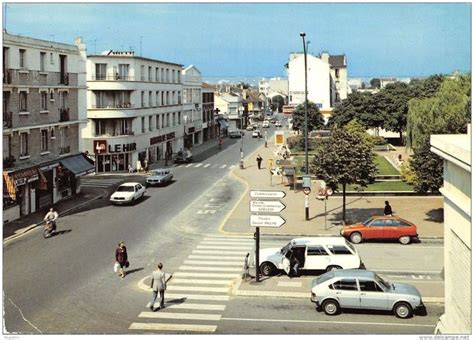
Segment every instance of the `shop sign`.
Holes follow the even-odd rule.
[[[94,143],[93,148],[94,146],[94,150],[97,154],[104,153],[105,153],[107,149],[107,140],[94,140],[93,143]]]
[[[150,145],[152,145],[170,140],[175,139],[175,132],[171,132],[171,133],[166,134],[150,138]]]
[[[108,152],[111,153],[117,153],[135,151],[136,149],[136,143],[130,143],[126,144],[117,144],[112,147],[112,145],[109,145],[108,148]]]
[[[12,174],[12,177],[16,185],[18,186],[26,184],[27,180],[29,182],[31,182],[39,179],[38,173],[36,168],[29,168],[31,169],[27,169],[16,172]]]

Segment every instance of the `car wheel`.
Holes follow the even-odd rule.
[[[340,309],[338,302],[334,300],[330,299],[329,300],[325,300],[322,306],[323,310],[324,310],[325,314],[330,315],[335,315],[339,313]]]
[[[404,245],[409,244],[411,240],[410,236],[402,236],[399,238],[399,242]]]
[[[135,203],[135,198],[132,198],[131,203],[131,205],[134,205]]]
[[[350,235],[350,241],[353,243],[358,244],[362,242],[362,236],[359,232],[355,232]]]
[[[408,303],[404,302],[400,302],[396,304],[394,308],[395,315],[399,318],[404,318],[402,319],[409,318],[413,315],[413,311],[411,307]]]
[[[328,272],[336,270],[342,269],[342,267],[335,265],[330,265],[332,266],[328,266],[326,270]]]
[[[266,262],[260,265],[260,271],[262,275],[266,276],[270,276],[274,274],[276,270],[275,266],[273,264]]]

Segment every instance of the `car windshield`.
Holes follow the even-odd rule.
[[[316,283],[318,285],[334,277],[334,272],[332,271],[325,273],[321,275],[314,280]]]
[[[123,186],[119,186],[119,189],[118,187],[117,192],[134,192],[134,186],[129,186],[121,185]]]
[[[387,289],[390,289],[390,285],[387,281],[383,280],[380,276],[376,275],[375,276],[376,281],[381,285],[379,286],[381,286]]]
[[[363,225],[367,225],[372,222],[372,220],[374,219],[370,218],[364,222],[363,221]]]
[[[154,171],[150,174],[153,176],[162,176],[166,174],[165,172],[159,171]]]
[[[290,250],[292,245],[290,241],[288,244],[284,246],[281,250],[281,254],[285,254]]]

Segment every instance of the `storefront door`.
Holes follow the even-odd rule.
[[[111,155],[97,155],[97,173],[110,172],[119,172],[128,171],[128,166],[131,160],[131,153],[118,153]]]

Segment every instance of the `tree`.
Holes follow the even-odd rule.
[[[381,82],[379,78],[372,78],[370,81],[370,86],[373,88],[381,88]]]
[[[284,99],[282,96],[278,95],[271,99],[271,106],[273,111],[275,111],[282,112],[282,108],[284,104]]]
[[[322,129],[325,125],[323,117],[315,103],[308,101],[307,107],[308,113],[308,133],[316,129]],[[300,132],[304,132],[305,120],[305,115],[304,104],[299,104],[295,109],[293,113],[293,130],[299,130]]]
[[[410,161],[410,168],[415,172],[414,190],[421,193],[434,192],[439,192],[439,188],[443,185],[443,159],[430,151],[430,140],[429,136],[425,135],[419,145],[416,149]]]
[[[351,134],[346,127],[336,127],[332,129],[331,137],[320,145],[317,149],[316,154],[310,166],[312,172],[327,182],[329,186],[335,187],[342,184],[343,196],[343,219],[345,222],[346,189],[346,185],[355,184],[365,187],[374,181],[377,170],[374,160],[375,155],[370,144],[356,134]]]
[[[376,110],[376,108],[373,95],[369,93],[355,92],[356,93],[349,94],[348,97],[336,106],[333,113],[328,122],[329,127],[335,124],[342,126],[346,125],[353,119],[357,119],[358,122],[366,128],[373,128],[381,126],[383,120]]]
[[[427,98],[435,96],[439,90],[441,85],[444,80],[444,76],[440,75],[433,75],[428,78],[423,80],[415,79],[410,82],[411,92],[412,90],[413,97],[418,98]]]

